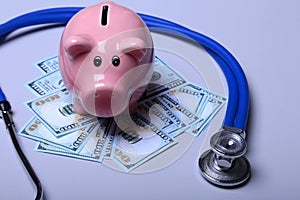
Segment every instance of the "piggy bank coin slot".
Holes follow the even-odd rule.
[[[102,8],[101,24],[102,26],[106,26],[107,24],[108,18],[108,14],[109,6],[108,5],[104,5]]]

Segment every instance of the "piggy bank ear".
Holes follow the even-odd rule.
[[[87,36],[77,35],[75,35],[68,37],[65,41],[63,45],[64,45],[65,52],[69,55],[70,59],[74,59],[81,54],[89,52],[93,49],[94,45],[93,41]]]
[[[145,55],[146,53],[146,44],[142,39],[135,37],[127,37],[129,38],[122,39],[120,43],[120,48],[123,53],[129,54],[136,58],[139,61],[141,61]]]

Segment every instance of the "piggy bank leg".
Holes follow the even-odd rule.
[[[73,98],[73,101],[74,109],[77,114],[84,115],[88,114],[84,108],[83,108],[81,103],[79,99],[77,98]]]

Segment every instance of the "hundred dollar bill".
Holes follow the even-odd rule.
[[[114,141],[114,156],[115,162],[121,166],[126,172],[128,172],[136,168],[158,155],[165,151],[177,143],[175,140],[163,132],[158,128],[154,126],[151,122],[144,118],[140,114],[136,113],[131,116],[132,120],[126,118],[119,117],[116,122],[118,126],[116,135]]]
[[[59,69],[58,56],[57,56],[50,58],[36,63],[36,64],[34,65],[44,73],[46,73],[46,74],[56,70]]]
[[[147,96],[151,96],[157,93],[164,91],[164,90],[173,88],[183,84],[187,81],[182,77],[173,69],[172,69],[159,58],[155,55],[154,66],[154,70],[153,75],[151,80],[151,84],[148,86],[146,94]]]
[[[161,105],[165,105],[169,111],[169,113],[172,113],[172,119],[179,125],[177,130],[174,130],[174,132],[170,134],[172,135],[170,136],[175,137],[187,130],[190,127],[194,125],[203,121],[203,119],[192,111],[188,109],[185,105],[180,104],[180,99],[176,99],[169,95],[169,91],[159,96],[160,104]]]
[[[218,96],[212,95],[211,95],[207,103],[200,116],[204,119],[203,121],[195,125],[195,126],[192,130],[192,134],[196,136],[198,136],[207,126],[219,111],[223,106],[224,105],[224,101],[220,100]]]
[[[221,95],[214,93],[213,92],[191,83],[187,85],[186,89],[190,91],[191,92],[196,92],[195,94],[199,92],[206,92],[208,95],[208,100],[203,108],[198,108],[197,113],[203,120],[199,122],[194,126],[191,128],[189,132],[193,134],[194,136],[198,136],[207,126],[215,116],[225,104],[227,102],[227,98]]]
[[[152,108],[155,107],[159,112],[159,113],[163,115],[161,118],[164,119],[168,119],[168,125],[162,129],[166,132],[165,133],[172,137],[175,137],[181,134],[184,130],[188,128],[188,124],[184,121],[175,113],[174,114],[173,110],[168,107],[161,99],[156,96],[156,97],[150,99],[142,102]],[[150,122],[159,127],[159,123],[151,118],[149,119],[152,121]]]
[[[174,110],[167,106],[160,98],[161,95],[167,95],[177,102],[182,106],[186,107],[186,109],[195,117],[190,119],[196,119],[197,113],[204,107],[207,102],[208,98],[207,92],[201,91],[197,92],[188,90],[190,85],[182,85],[184,86],[177,87],[158,94],[152,98],[144,100],[139,103],[138,109],[143,114],[144,118],[148,116],[153,124],[160,128],[166,133],[174,137],[175,137],[184,132],[187,128],[193,124],[188,120],[186,121],[181,117],[175,114]],[[201,119],[198,120],[201,121]]]
[[[137,112],[139,112],[145,118],[151,121],[151,123],[152,123],[166,133],[168,133],[173,132],[173,131],[177,126],[175,123],[167,114],[168,111],[164,110],[159,104],[155,104],[153,101],[149,100],[149,101],[146,100],[141,103],[138,104],[138,107]]]
[[[59,89],[61,89],[65,87],[62,77],[59,70],[55,70],[51,72],[50,72],[43,76],[26,84],[27,88],[35,94],[39,96],[42,96],[53,92]]]
[[[84,127],[92,123],[97,121],[96,117],[89,115],[80,115],[75,112],[72,103],[72,97],[66,89],[61,90],[56,92],[30,101],[26,103],[27,106],[42,123],[57,137],[59,137]]]
[[[91,134],[91,133],[95,131],[96,123],[90,125],[86,127],[73,132],[63,137],[58,138],[53,135],[41,122],[40,120],[36,118],[32,118],[29,122],[18,134],[25,137],[36,140],[41,141],[66,150],[69,151],[76,152],[74,153],[79,152],[82,148],[87,139]]]
[[[108,118],[107,121],[107,126],[106,131],[107,136],[104,144],[103,151],[101,155],[101,159],[111,159],[113,156],[112,151],[113,153],[113,144],[116,131],[116,124],[114,122],[113,118]],[[98,120],[101,120],[101,118],[98,118]]]
[[[209,98],[209,94],[208,91],[203,89],[199,86],[196,86],[200,89],[199,90],[195,90],[190,86],[195,84],[193,84],[189,83],[182,86],[173,89],[167,92],[167,95],[177,100],[180,104],[185,106],[187,108],[194,113],[198,114],[197,115],[201,113],[205,106]]]
[[[99,162],[101,163],[103,161],[103,157],[102,155],[105,141],[107,140],[108,130],[106,127],[107,123],[107,121],[102,121],[102,125],[101,123],[96,123],[95,122],[96,126],[95,130],[84,145],[80,152],[78,153],[73,152],[64,150],[64,149],[42,142],[38,142],[35,148],[36,151],[41,152],[65,156],[87,160]]]

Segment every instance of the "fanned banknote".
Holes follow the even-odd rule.
[[[190,132],[195,136],[198,136],[208,125],[211,121],[224,105],[227,101],[227,98],[226,98],[221,95],[214,93],[213,92],[203,88],[194,84],[190,83],[186,85],[185,89],[190,91],[191,92],[195,92],[195,94],[199,93],[204,92],[208,94],[208,99],[205,105],[205,107],[201,108],[197,108],[196,114],[202,118],[203,120],[199,122],[195,125],[190,128]]]
[[[65,150],[52,145],[48,144],[44,142],[38,142],[35,148],[36,151],[41,152],[53,154],[66,156],[76,158],[93,161],[100,162],[100,164],[103,160],[103,156],[102,155],[104,147],[105,142],[107,139],[108,134],[109,130],[109,127],[107,127],[107,121],[103,119],[102,123],[101,121],[95,123],[95,128],[91,135],[81,150],[77,153]]]
[[[195,112],[200,105],[201,107],[205,105],[207,97],[207,93],[201,93],[201,95],[197,97],[191,98],[195,94],[190,94],[186,95],[182,92],[176,89],[177,87],[170,90],[165,91],[157,94],[140,102],[138,108],[144,112],[146,118],[149,117],[152,123],[159,127],[172,137],[176,137],[181,134],[185,131],[191,126],[204,120],[195,114]],[[190,101],[186,100],[188,99],[197,100],[197,105],[193,103],[186,103]],[[187,105],[183,104],[184,101]]]
[[[106,119],[102,118],[98,118],[99,122],[102,123],[101,121],[103,120],[107,121],[105,122],[106,126],[106,131],[105,133],[106,135],[103,148],[102,150],[101,157],[102,161],[104,159],[109,159],[113,158],[113,144],[116,131],[116,125],[113,118],[108,118]]]
[[[36,67],[44,73],[46,74],[54,71],[58,69],[59,69],[58,56],[54,56],[54,57],[49,58],[45,60],[40,61],[35,64]]]
[[[187,130],[187,128],[192,126],[197,123],[199,123],[203,121],[203,118],[202,118],[198,116],[193,112],[179,102],[180,99],[175,99],[168,95],[168,93],[165,93],[158,97],[161,99],[161,100],[168,108],[173,114],[176,119],[184,123],[185,126],[182,128],[185,130]],[[178,135],[174,135],[174,137],[176,136]]]
[[[36,95],[38,96],[42,96],[53,92],[64,88],[65,86],[59,70],[55,70],[53,71],[48,73],[41,77],[26,84],[26,85],[29,89],[31,91]]]
[[[167,92],[167,95],[174,99],[178,99],[177,100],[180,104],[185,106],[187,108],[192,112],[197,114],[201,113],[205,106],[209,98],[209,93],[208,91],[203,89],[199,90],[195,90],[192,86],[195,84],[188,83],[173,89]]]
[[[26,103],[27,107],[33,112],[36,117],[40,119],[47,128],[57,137],[59,137],[84,127],[92,123],[97,121],[96,117],[89,115],[80,115],[75,113],[72,103],[72,98],[69,92],[65,89],[53,93],[33,100]]]
[[[177,143],[175,140],[166,134],[153,124],[142,116],[137,113],[131,116],[133,118],[123,118],[122,116],[118,117],[116,124],[118,125],[114,142],[114,158],[121,167],[126,171],[130,171],[136,168],[154,157],[159,154],[165,151]]]
[[[64,150],[75,152],[79,152],[82,148],[84,144],[89,137],[93,131],[95,131],[96,124],[95,123],[83,128],[82,128],[67,135],[66,136],[57,138],[44,126],[40,120],[34,117],[29,122],[19,133],[19,135],[32,139],[56,146],[59,148],[66,149]]]
[[[138,109],[137,113],[138,112],[153,123],[155,126],[160,127],[161,130],[167,133],[169,133],[176,129],[177,125],[171,118],[172,117],[167,115],[171,115],[171,113],[169,114],[169,113],[166,107],[164,107],[164,108],[160,105],[158,104],[156,104],[152,101],[144,101],[140,103],[139,102]],[[163,109],[166,108],[166,109],[167,110]]]

